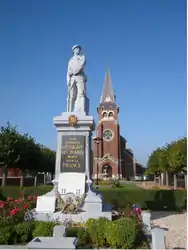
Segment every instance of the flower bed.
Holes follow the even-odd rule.
[[[144,246],[148,247],[141,229],[141,220],[140,214],[141,210],[135,206],[130,206],[128,214],[118,213],[116,220],[110,222],[107,218],[91,219],[84,223],[75,224],[71,222],[66,222],[66,229],[65,236],[70,237],[77,237],[78,241],[78,248],[121,248],[123,249],[140,248]],[[36,197],[32,196],[25,197],[23,194],[19,199],[15,200],[9,197],[4,201],[0,200],[0,244],[26,244],[31,241],[34,237],[45,236],[52,236],[54,226],[60,223],[54,222],[24,221],[24,216],[26,212],[36,206]]]
[[[86,222],[84,226],[74,225],[70,225],[66,227],[66,237],[77,237],[78,243],[78,248],[88,248],[86,249],[93,248],[98,249],[102,248],[125,249],[137,249],[144,248],[148,249],[149,247],[146,240],[141,228],[141,225],[137,219],[137,218],[132,215],[129,217],[125,217],[112,221],[107,220],[109,219],[104,218],[94,219],[90,219]]]

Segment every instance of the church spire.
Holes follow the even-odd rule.
[[[104,84],[103,90],[100,102],[102,103],[109,102],[115,103],[115,95],[113,90],[111,78],[109,68],[108,70],[107,68],[106,73]]]

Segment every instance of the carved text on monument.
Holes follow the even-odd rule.
[[[85,170],[85,145],[84,140],[85,142],[85,137],[80,135],[76,135],[78,136],[63,136],[62,139],[62,155],[61,168],[61,172],[78,172],[83,173]]]

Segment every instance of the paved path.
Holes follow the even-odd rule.
[[[169,231],[166,231],[165,236],[166,234],[166,245],[167,249],[179,248],[183,249],[187,249],[187,212],[181,214],[177,214],[168,212],[152,212],[152,216],[153,218],[152,223],[161,227],[161,228],[165,228]]]

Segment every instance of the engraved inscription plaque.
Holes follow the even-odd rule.
[[[63,136],[62,137],[62,143],[61,162],[61,172],[71,172],[84,173],[85,171],[85,136],[83,135],[69,136],[65,135]]]

